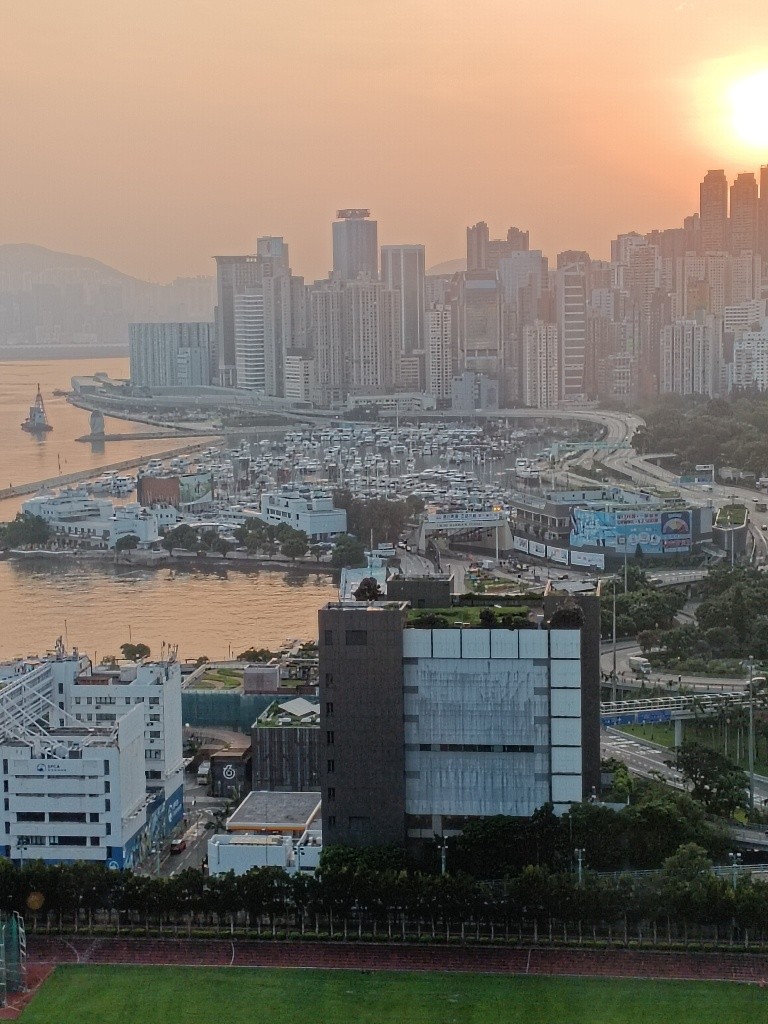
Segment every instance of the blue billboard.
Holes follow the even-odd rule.
[[[639,545],[644,554],[684,553],[690,550],[692,540],[690,511],[662,511],[658,509],[607,509],[573,508],[571,514],[570,546],[575,547],[601,547],[610,549],[620,554],[634,555]]]

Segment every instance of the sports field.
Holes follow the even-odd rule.
[[[295,1024],[296,1020],[312,1024],[478,1024],[657,1024],[674,1020],[675,1024],[754,1024],[768,1015],[768,990],[745,984],[661,981],[628,981],[451,974],[252,969],[62,966],[49,978],[19,1019],[25,1024],[229,1024]]]

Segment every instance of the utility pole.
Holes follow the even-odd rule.
[[[754,706],[753,679],[754,657],[750,655],[749,662],[749,748],[748,752],[749,766],[749,808],[750,812],[754,812],[754,793],[755,783],[754,760]]]
[[[616,627],[616,577],[614,574],[613,581],[612,608],[612,662],[613,698],[614,704],[617,699],[617,644]]]

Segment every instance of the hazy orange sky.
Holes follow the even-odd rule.
[[[675,226],[698,207],[698,182],[709,167],[724,167],[729,177],[768,162],[768,149],[738,143],[730,127],[726,88],[737,78],[768,67],[768,2],[760,0],[492,0],[120,0],[4,0],[0,5],[0,112],[2,127],[0,242],[30,242],[99,258],[129,273],[158,280],[213,271],[212,254],[252,251],[257,235],[283,234],[290,245],[294,272],[323,277],[331,263],[330,223],[338,206],[369,206],[378,221],[380,243],[426,243],[428,265],[464,255],[466,225],[484,218],[497,238],[512,224],[531,230],[531,245],[553,257],[564,248],[585,248],[595,257],[608,257],[610,239],[622,231]]]

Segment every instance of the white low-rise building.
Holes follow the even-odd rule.
[[[159,539],[158,521],[156,515],[136,502],[117,507],[107,499],[90,496],[83,490],[68,490],[55,495],[40,495],[29,499],[22,504],[22,513],[40,517],[47,523],[55,533],[69,540],[87,544],[92,547],[107,549],[112,549],[120,538],[132,535],[137,537],[141,546],[148,546]]]
[[[180,667],[174,660],[152,664],[93,669],[87,656],[66,653],[60,641],[55,652],[42,658],[20,660],[0,665],[0,756],[6,797],[0,834],[0,854],[17,859],[32,858],[56,861],[92,860],[118,867],[133,867],[182,820],[183,811],[181,684]]]
[[[347,510],[334,508],[332,497],[324,493],[313,492],[301,493],[286,489],[278,492],[264,492],[261,497],[261,519],[270,526],[278,526],[284,524],[295,530],[303,531],[310,540],[328,540],[347,533]]]

